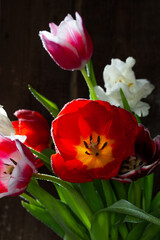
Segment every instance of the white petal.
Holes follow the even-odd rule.
[[[2,105],[0,105],[0,114],[1,114],[7,117],[7,114]]]
[[[16,140],[17,138],[20,142],[24,143],[26,141],[27,137],[28,136],[22,135],[13,135],[9,136],[5,136],[12,140]]]
[[[108,97],[105,92],[104,89],[99,86],[95,86],[94,89],[97,96],[99,100],[108,101]]]
[[[120,94],[120,88],[122,89],[132,110],[137,112],[135,113],[140,116],[144,116],[148,115],[149,109],[150,108],[148,104],[140,101],[142,98],[146,98],[153,90],[154,89],[154,85],[149,82],[148,80],[144,79],[140,79],[136,80],[134,72],[132,69],[135,63],[135,59],[131,57],[128,57],[125,62],[124,62],[119,59],[112,59],[111,61],[111,65],[106,65],[106,66],[103,73],[104,83],[106,89],[106,93],[97,87],[97,94],[100,100],[101,99],[107,99],[107,101],[114,105],[122,107],[122,102]]]
[[[8,117],[2,114],[0,114],[0,134],[5,135],[3,136],[7,136],[14,135],[15,133],[15,131],[11,122]]]
[[[149,104],[141,101],[137,103],[134,107],[133,109],[132,107],[133,112],[135,112],[138,116],[143,117],[147,116],[149,114],[149,110],[150,108]]]

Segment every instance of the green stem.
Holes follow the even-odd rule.
[[[141,208],[141,192],[140,181],[138,180],[134,182],[134,186],[135,198],[135,205],[139,208]]]
[[[116,202],[117,200],[115,194],[111,185],[110,181],[103,180],[101,181],[102,183],[103,189],[107,205],[108,206],[109,206]]]
[[[98,99],[96,94],[91,80],[88,76],[86,71],[84,67],[82,70],[81,68],[81,72],[86,82],[90,92],[92,100],[97,100]]]
[[[107,206],[110,206],[116,202],[117,200],[110,181],[103,180],[101,181],[102,183],[103,189],[106,201]],[[111,239],[116,240],[118,240],[118,233],[117,229],[118,230],[116,226],[115,225],[116,219],[116,215],[115,213],[111,213],[109,216],[110,218],[110,222],[111,224],[110,229],[111,227],[110,231]]]
[[[115,191],[115,192],[117,199],[120,199],[118,200],[122,199],[126,199],[127,201],[127,191],[125,187],[126,187],[124,183],[116,181],[117,180],[112,180],[111,182]]]
[[[86,67],[88,75],[90,78],[92,82],[93,86],[97,86],[97,84],[95,76],[93,66],[91,58],[86,65]]]
[[[126,226],[126,224],[123,224],[119,226],[119,231],[121,236],[123,240],[125,240],[128,234],[128,230]]]
[[[32,177],[40,180],[44,180],[52,182],[62,186],[65,188],[69,189],[71,188],[72,190],[72,188],[69,183],[66,182],[62,180],[57,177],[46,174],[34,173],[33,172]]]
[[[153,173],[149,175],[144,177],[144,186],[143,201],[143,209],[148,212],[150,211],[152,196],[153,187],[154,179],[154,173]]]

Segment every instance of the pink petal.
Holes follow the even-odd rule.
[[[50,30],[53,35],[56,35],[57,34],[58,26],[52,22],[52,23],[49,24]]]

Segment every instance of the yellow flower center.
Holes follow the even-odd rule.
[[[5,171],[2,173],[9,175],[11,175],[14,169],[17,164],[16,160],[15,162],[11,157],[10,160],[11,161],[13,165],[8,164],[4,164],[5,166]]]
[[[104,135],[99,136],[97,133],[93,132],[89,137],[85,139],[81,138],[80,144],[76,146],[75,147],[77,152],[76,159],[80,160],[83,164],[87,166],[87,169],[100,168],[104,167],[106,164],[114,160],[114,158],[112,154],[112,146],[114,142],[115,141],[111,139],[107,139]]]

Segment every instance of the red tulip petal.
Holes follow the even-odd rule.
[[[88,182],[93,180],[93,178],[87,174],[86,167],[82,165],[82,163],[81,162],[77,160],[65,161],[64,160],[61,156],[61,155],[57,153],[51,156],[52,164],[52,168],[55,174],[56,174],[62,179],[66,181],[71,182],[79,183]]]
[[[18,118],[18,121],[13,121],[12,124],[15,130],[17,135],[25,135],[27,138],[25,142],[25,145],[34,149],[40,152],[44,150],[45,148],[49,148],[50,140],[50,131],[48,123],[44,117],[39,113],[34,111],[26,110],[17,110],[14,115]],[[39,167],[43,165],[43,163],[39,160],[37,160],[37,167]]]

